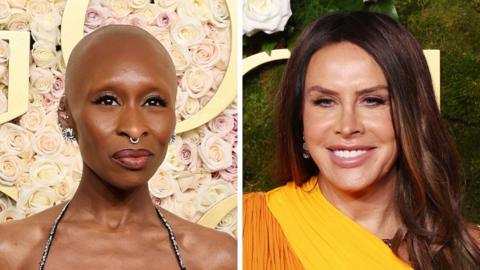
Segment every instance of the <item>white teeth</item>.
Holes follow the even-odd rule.
[[[332,152],[337,156],[343,158],[351,158],[359,156],[367,152],[366,150],[351,150],[353,151],[345,150],[336,150]]]

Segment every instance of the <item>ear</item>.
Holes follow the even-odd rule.
[[[59,106],[57,112],[58,122],[60,126],[60,128],[74,128],[73,120],[69,109],[68,102],[65,96],[62,96],[60,100]]]

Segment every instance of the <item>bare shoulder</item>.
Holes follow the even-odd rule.
[[[167,219],[171,225],[174,232],[179,243],[182,254],[186,255],[187,265],[194,265],[200,269],[236,269],[237,265],[237,253],[236,240],[228,234],[193,223],[183,219],[167,211],[163,210],[165,213]]]
[[[11,221],[0,225],[0,261],[2,265],[8,265],[7,269],[20,269],[23,262],[32,258],[32,256],[37,256],[40,260],[41,252],[41,247],[47,236],[53,221],[60,210],[61,205],[59,205],[24,219],[20,220]]]

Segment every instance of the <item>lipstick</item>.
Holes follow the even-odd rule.
[[[112,157],[115,162],[121,166],[127,169],[132,170],[139,170],[143,169],[146,165],[148,161],[153,154],[149,151],[145,149],[124,149],[114,153]]]

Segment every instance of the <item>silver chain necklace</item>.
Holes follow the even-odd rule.
[[[39,266],[39,270],[44,270],[49,253],[51,245],[53,241],[58,225],[63,217],[68,207],[70,202],[67,202],[58,215],[53,224],[49,232],[49,235],[45,244],[44,249]],[[170,225],[167,221],[165,217],[156,206],[155,208],[156,212],[165,228],[166,228],[169,236],[170,241],[174,250],[177,261],[181,270],[186,270],[179,248],[172,229]]]

